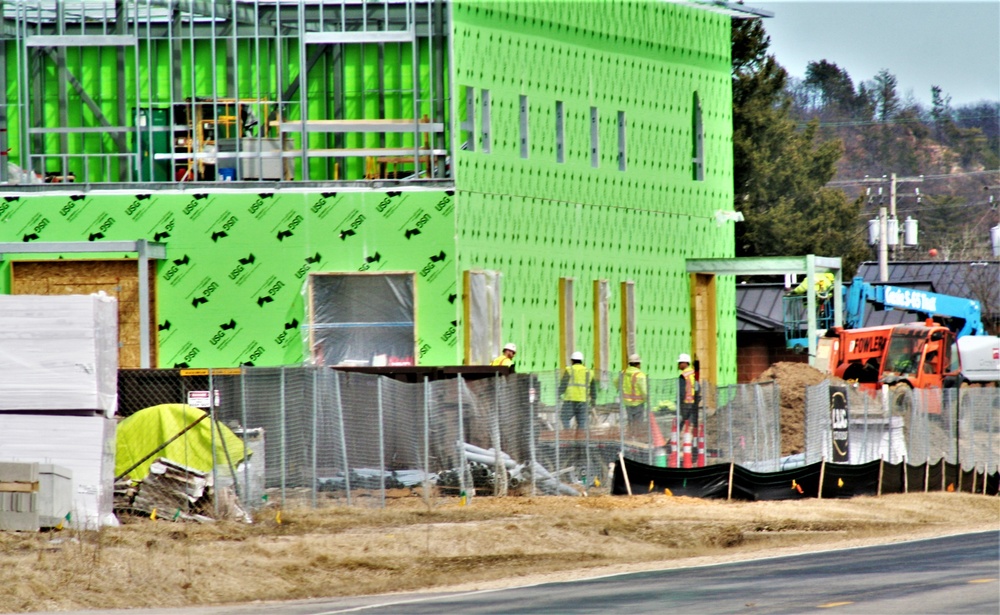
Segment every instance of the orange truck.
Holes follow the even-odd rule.
[[[884,384],[891,387],[891,406],[894,412],[904,412],[912,408],[913,389],[937,388],[942,389],[957,388],[968,382],[995,386],[1000,379],[1000,338],[993,336],[975,336],[959,338],[947,327],[927,318],[926,322],[853,329],[831,328],[819,342],[817,350],[818,366],[832,375],[851,382],[874,395]],[[929,413],[940,414],[940,405],[928,408]],[[970,366],[968,373],[963,372],[963,364]],[[970,344],[964,340],[977,340]]]

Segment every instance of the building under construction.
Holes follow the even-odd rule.
[[[309,362],[332,365],[485,364],[509,341],[519,344],[519,370],[555,369],[579,349],[598,370],[614,372],[630,352],[642,353],[648,372],[671,373],[677,352],[693,352],[707,380],[735,380],[735,303],[731,279],[686,271],[685,261],[733,256],[730,19],[758,16],[751,8],[712,1],[498,2],[423,0],[17,0],[3,3],[0,39],[0,136],[0,293],[88,293],[101,290],[118,297],[122,367],[279,365]]]

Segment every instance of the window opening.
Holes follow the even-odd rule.
[[[459,149],[470,151],[475,151],[475,92],[474,88],[463,86],[464,94],[464,117],[460,117],[461,141]]]
[[[486,89],[481,90],[482,118],[482,149],[485,154],[491,152],[491,124],[490,101],[490,92]]]
[[[702,117],[702,107],[698,93],[696,91],[693,96],[693,179],[696,181],[704,181],[704,129]]]
[[[618,167],[619,171],[626,171],[626,126],[625,111],[619,111],[617,115],[618,143]]]
[[[556,129],[556,159],[557,163],[565,163],[565,146],[564,123],[564,107],[562,101],[556,101],[556,105],[555,109],[556,115],[555,121]]]
[[[529,157],[529,110],[528,97],[521,94],[519,103],[520,129],[520,157],[526,159]]]
[[[599,167],[599,128],[598,111],[597,107],[590,107],[590,126],[591,148],[591,165],[594,169]]]
[[[308,300],[310,322],[308,327],[310,351],[313,363],[319,365],[369,366],[402,365],[415,365],[416,330],[415,325],[415,285],[413,272],[387,274],[353,273],[310,273]]]

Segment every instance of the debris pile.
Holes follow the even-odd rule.
[[[148,476],[141,481],[131,481],[125,480],[116,482],[114,493],[116,511],[134,514],[141,514],[160,519],[208,522],[218,519],[232,519],[251,522],[251,518],[243,509],[231,488],[214,489],[212,474],[181,465],[161,456],[150,467]]]

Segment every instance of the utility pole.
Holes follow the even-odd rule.
[[[878,258],[879,280],[883,282],[888,282],[888,269],[889,247],[891,244],[894,259],[898,257],[899,235],[899,226],[897,216],[897,185],[902,182],[923,182],[923,176],[898,178],[893,172],[889,177],[889,204],[888,213],[884,206],[879,208],[878,227]],[[887,178],[883,177],[876,179],[866,177],[862,183],[882,183]],[[918,188],[917,193],[918,203],[920,197]],[[879,196],[883,189],[879,186]]]
[[[888,282],[888,222],[885,207],[880,207],[879,212],[879,247],[878,252],[879,280],[882,282]]]

